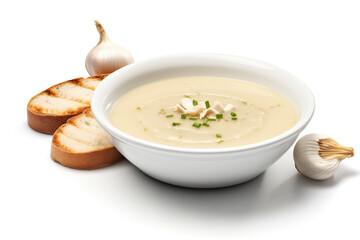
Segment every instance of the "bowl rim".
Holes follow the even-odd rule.
[[[315,100],[313,94],[307,85],[301,80],[287,71],[277,66],[260,60],[239,56],[227,54],[209,53],[186,53],[184,54],[174,54],[155,57],[133,63],[115,71],[102,80],[95,90],[91,100],[91,109],[95,118],[101,127],[112,137],[123,143],[130,143],[153,149],[178,152],[198,154],[209,153],[227,153],[250,150],[268,146],[269,145],[279,143],[286,140],[295,134],[299,133],[304,129],[311,119],[315,110]],[[290,76],[301,84],[304,91],[306,91],[310,101],[308,108],[310,108],[306,115],[301,117],[296,123],[295,125],[286,131],[274,137],[258,142],[241,146],[217,148],[192,148],[171,146],[152,142],[138,138],[124,132],[112,125],[108,118],[102,114],[102,105],[100,100],[104,97],[100,93],[103,86],[110,85],[111,79],[124,72],[130,71],[134,68],[140,67],[144,64],[150,64],[155,61],[170,59],[174,59],[175,58],[211,58],[232,60],[242,60],[249,61],[267,66]]]

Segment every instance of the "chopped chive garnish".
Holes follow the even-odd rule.
[[[187,115],[185,114],[181,114],[181,119],[186,119]]]
[[[236,117],[238,115],[234,112],[231,112],[231,116]]]
[[[137,110],[141,110],[141,108],[139,107],[137,107]]]
[[[174,116],[175,115],[166,115],[166,118],[170,118]]]
[[[206,101],[205,104],[207,109],[210,108],[210,104],[209,101]]]
[[[197,106],[198,104],[199,103],[195,100],[193,100],[193,106]]]
[[[195,117],[190,117],[189,120],[195,120],[195,121],[199,118]]]
[[[233,117],[232,120],[237,120],[237,117]]]
[[[223,118],[223,114],[216,114],[216,118],[218,119]]]
[[[201,125],[201,123],[194,122],[192,126],[197,127],[195,128],[199,128]]]
[[[207,118],[205,118],[202,125],[208,127],[209,127],[209,124],[207,122],[210,120]]]
[[[147,128],[144,128],[144,131],[147,131]]]
[[[216,134],[217,139],[218,138],[221,138],[223,136],[220,134]]]
[[[221,143],[225,141],[223,140],[221,140],[216,143]]]
[[[208,121],[215,121],[217,120],[213,118],[209,118]]]
[[[188,95],[184,95],[185,98],[190,98],[192,97]]]
[[[181,125],[181,123],[175,122],[172,123],[173,126],[180,125]]]

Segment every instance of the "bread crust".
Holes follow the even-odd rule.
[[[27,108],[27,113],[28,125],[35,131],[47,134],[54,134],[57,129],[63,124],[67,122],[67,120],[81,113],[81,111],[78,113],[70,115],[54,115],[38,114],[34,113],[28,109]],[[90,108],[86,108],[84,109],[88,109]]]
[[[88,170],[96,169],[112,165],[119,161],[123,158],[121,154],[117,151],[115,147],[89,152],[83,153],[77,153],[69,152],[65,150],[60,148],[53,143],[52,142],[51,149],[51,157],[54,161],[59,163],[64,166],[75,169]]]

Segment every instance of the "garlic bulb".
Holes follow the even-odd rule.
[[[344,159],[350,157],[354,157],[354,152],[353,148],[349,147],[344,147],[339,144],[334,140],[328,136],[320,134],[309,134],[304,136],[296,143],[293,154],[296,168],[300,173],[310,178],[317,180],[323,180],[328,178],[332,176],[336,171],[340,162]]]
[[[85,65],[88,72],[91,76],[110,73],[118,69],[134,62],[133,58],[129,51],[117,45],[110,41],[102,25],[97,21],[95,21],[96,27],[100,35],[100,39],[98,43],[87,55]]]

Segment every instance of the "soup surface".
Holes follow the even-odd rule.
[[[265,87],[245,81],[213,77],[183,77],[156,81],[136,88],[123,95],[114,106],[109,119],[113,125],[124,132],[134,136],[151,142],[179,147],[196,148],[219,148],[240,146],[258,142],[274,137],[290,129],[297,121],[297,116],[294,108],[286,99],[277,93]]]

